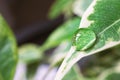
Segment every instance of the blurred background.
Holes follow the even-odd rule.
[[[48,19],[48,13],[52,4],[55,0],[0,0],[0,12],[4,17],[10,26],[14,33],[17,40],[17,42],[19,46],[24,44],[27,43],[33,43],[41,45],[46,39],[52,31],[56,29],[59,25],[63,23],[65,18],[61,15],[55,19],[52,20]],[[120,55],[119,54],[120,50],[119,47],[115,47],[117,48],[110,49],[105,51],[98,55],[98,54],[83,58],[82,60],[78,62],[79,67],[77,68],[81,68],[81,73],[84,74],[85,77],[89,77],[92,78],[98,76],[100,73],[106,69],[113,67],[114,64],[110,64],[118,61],[115,60],[119,60]],[[28,79],[28,80],[43,80],[45,74],[45,77],[48,70],[49,72],[49,64],[46,62],[42,60],[40,62],[40,60],[30,64],[18,63],[14,80],[27,80],[26,77],[27,75]],[[56,66],[47,77],[48,76],[45,80],[53,80],[57,70]],[[84,13],[85,8],[87,9],[88,5],[89,5],[92,0],[84,1],[84,0],[82,1],[86,3],[83,5],[87,6],[83,9],[81,9]],[[45,54],[45,58],[44,60],[48,58],[48,56],[51,57],[48,54]],[[52,49],[51,49],[44,53],[51,53]],[[34,76],[34,79],[32,79],[30,78]],[[78,16],[74,14],[73,16]],[[23,78],[25,79],[21,79],[21,77]],[[69,5],[68,8],[70,8]],[[97,79],[93,79],[95,80],[97,80]],[[108,53],[110,54],[105,54]],[[87,4],[88,2],[89,4]],[[81,16],[80,14],[79,16]],[[34,75],[35,73],[35,77]],[[84,80],[86,80],[85,78]],[[119,80],[118,78],[117,80]],[[79,10],[79,7],[78,8]],[[46,56],[47,55],[47,58]],[[40,65],[41,64],[43,65]]]
[[[55,0],[48,0],[50,1],[46,0],[0,0],[0,11],[7,21],[15,34],[15,35],[17,39],[18,45],[20,45],[26,43],[33,42],[31,43],[41,44],[45,41],[46,37],[63,21],[63,17],[61,16],[60,15],[57,19],[53,20],[49,20],[47,17],[47,15],[49,11],[50,7],[54,1]]]
[[[57,18],[53,20],[48,19],[48,14],[50,7],[54,1],[55,0],[0,0],[0,12],[4,17],[10,26],[15,35],[17,42],[19,46],[24,44],[27,43],[33,43],[41,45],[53,30],[59,25],[63,22],[63,17],[62,15]],[[19,63],[18,65],[16,74],[14,80],[24,80],[20,78],[24,76],[25,76],[26,70],[26,65],[22,63]],[[40,67],[40,71],[38,70],[37,70],[38,72],[35,80],[42,80],[41,78],[44,74],[47,71],[45,71],[48,67],[47,65],[43,65]],[[28,65],[30,66],[30,70],[32,66],[32,70],[34,66]],[[52,73],[54,73],[53,77],[55,74],[56,70]],[[40,74],[42,76],[40,77],[38,77]],[[35,67],[39,65],[38,63]],[[49,79],[47,80],[50,80],[50,76]],[[22,75],[19,74],[21,73]]]

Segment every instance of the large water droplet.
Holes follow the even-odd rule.
[[[86,28],[80,28],[76,33],[73,39],[73,46],[75,46],[77,51],[84,50],[88,49],[89,48],[95,43],[96,37],[95,33],[91,30]]]

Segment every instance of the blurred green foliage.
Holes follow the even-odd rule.
[[[13,80],[14,75],[18,59],[17,48],[16,41],[14,36],[8,25],[4,19],[3,18],[1,14],[0,16],[0,80]]]

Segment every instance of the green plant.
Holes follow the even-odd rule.
[[[35,63],[39,64],[43,64],[43,60],[49,64],[49,68],[47,74],[44,76],[46,77],[52,69],[56,67],[60,67],[55,77],[55,80],[119,80],[120,78],[120,68],[119,70],[120,62],[120,58],[119,60],[120,54],[120,45],[119,47],[120,41],[120,10],[119,12],[120,6],[120,0],[56,0],[50,10],[49,16],[52,20],[53,19],[60,15],[61,13],[64,14],[65,20],[65,22],[58,27],[55,31],[53,31],[43,45],[39,46],[34,44],[28,44],[24,45],[19,48],[19,52],[18,54],[17,49],[16,42],[12,33],[8,26],[2,17],[1,15],[0,18],[0,80],[13,80],[13,76],[14,74],[17,61],[25,63],[28,67],[26,66],[28,69],[28,74],[27,79],[31,80],[34,75],[35,70],[31,69],[30,69],[29,65],[31,65]],[[88,57],[92,57],[93,58],[87,61],[90,61],[86,63],[86,67],[84,64],[84,71],[82,68],[80,72],[80,70],[78,65],[77,62],[84,58]],[[44,53],[45,51],[55,47],[57,47],[51,56],[47,57]]]
[[[11,31],[1,15],[0,16],[0,80],[12,80],[14,75],[15,69],[17,62],[18,59],[17,50],[16,42],[12,32]]]

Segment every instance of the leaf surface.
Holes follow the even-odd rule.
[[[74,51],[77,50],[73,47],[72,46],[71,50],[66,57],[61,66],[59,70],[55,80],[61,80],[62,78],[69,70],[74,64],[82,58],[86,56],[88,56],[99,52],[112,47],[117,45],[120,44],[120,0],[94,0],[90,6],[84,14],[81,21],[79,29],[80,28],[87,28],[93,30],[96,35],[97,39],[94,45],[88,49],[84,51]],[[86,39],[88,38],[86,37],[85,37]],[[83,47],[85,47],[84,45]]]

